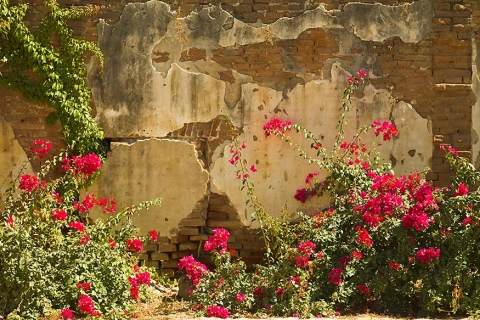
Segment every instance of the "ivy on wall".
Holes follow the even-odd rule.
[[[0,84],[6,85],[21,92],[29,99],[48,104],[55,109],[46,119],[49,124],[60,120],[65,141],[73,152],[78,154],[93,153],[103,153],[103,132],[93,118],[90,105],[91,93],[86,80],[86,70],[84,62],[85,53],[91,53],[103,63],[103,57],[98,47],[93,42],[76,39],[68,25],[69,20],[91,15],[99,11],[99,7],[92,6],[82,7],[60,8],[56,0],[43,0],[47,12],[37,29],[29,29],[23,21],[28,8],[28,4],[22,3],[14,5],[8,0],[0,0]]]

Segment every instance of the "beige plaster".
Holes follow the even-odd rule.
[[[6,190],[12,187],[12,183],[22,174],[27,173],[33,174],[33,170],[25,152],[16,139],[14,132],[10,125],[0,117],[0,167],[3,168],[0,173],[0,203],[3,203]]]
[[[234,118],[234,123],[243,128],[243,132],[239,137],[239,141],[245,141],[247,148],[242,151],[249,164],[254,164],[258,169],[258,173],[251,173],[251,181],[255,184],[257,198],[274,217],[281,213],[282,207],[292,214],[298,211],[311,213],[328,207],[328,198],[315,199],[303,204],[294,199],[295,190],[306,187],[304,180],[307,174],[316,171],[322,173],[315,164],[309,165],[308,161],[301,159],[289,144],[275,137],[264,137],[262,126],[273,117],[277,117],[284,121],[288,120],[308,128],[317,136],[324,136],[324,146],[331,151],[335,140],[336,126],[341,113],[339,109],[348,74],[336,63],[331,70],[331,81],[311,81],[304,86],[298,85],[289,93],[287,98],[282,98],[282,92],[252,84],[242,86],[242,106],[246,116],[242,119]],[[421,118],[410,105],[404,102],[395,102],[388,92],[375,90],[372,85],[365,89],[365,96],[360,100],[354,100],[354,106],[347,115],[348,124],[344,131],[347,142],[351,139],[360,127],[371,124],[375,120],[388,121],[391,117],[399,129],[399,137],[393,141],[385,142],[371,132],[365,135],[363,141],[368,146],[375,142],[382,158],[388,161],[393,155],[397,160],[394,170],[398,175],[416,170],[421,171],[430,164],[432,153],[432,139],[418,139],[417,137],[432,137],[431,128],[428,120]],[[212,191],[226,195],[240,214],[240,219],[245,225],[255,227],[250,220],[251,208],[247,205],[245,192],[240,191],[242,181],[235,178],[237,168],[229,163],[230,155],[230,146],[225,144],[214,153],[214,161],[210,169]],[[297,134],[292,131],[290,134],[303,150],[310,150],[310,141],[304,140],[301,133]],[[412,157],[408,154],[409,150],[416,150]]]
[[[162,203],[161,207],[153,207],[133,217],[133,222],[139,229],[140,234],[146,234],[151,230],[156,229],[161,236],[170,236],[176,232],[180,221],[188,215],[194,208],[197,202],[203,198],[207,190],[208,172],[203,169],[196,156],[195,148],[191,144],[181,141],[150,139],[129,144],[125,143],[116,143],[112,145],[112,150],[108,155],[100,176],[86,192],[99,197],[113,197],[117,202],[117,209],[121,209],[147,200],[162,197]],[[93,217],[100,217],[101,213],[93,213]]]

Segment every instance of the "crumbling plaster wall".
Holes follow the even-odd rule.
[[[198,149],[184,147],[189,143],[165,140],[187,124],[210,122],[222,115],[230,117],[241,133],[239,139],[247,143],[246,158],[258,167],[258,173],[252,175],[259,198],[275,216],[283,205],[293,212],[298,211],[313,212],[326,206],[325,200],[303,206],[292,198],[295,190],[302,187],[303,176],[316,169],[302,163],[289,146],[273,138],[264,138],[262,125],[274,116],[300,124],[325,137],[325,145],[332,145],[343,92],[349,75],[360,68],[367,69],[371,78],[376,56],[367,52],[366,42],[381,42],[394,36],[407,43],[421,41],[429,32],[432,20],[431,0],[420,0],[400,6],[390,6],[378,4],[349,3],[341,10],[328,10],[322,5],[297,17],[280,19],[270,24],[252,25],[238,20],[219,7],[208,7],[182,18],[166,4],[159,1],[130,4],[125,7],[119,21],[114,25],[100,23],[98,44],[106,56],[103,71],[93,61],[89,69],[98,120],[108,139],[119,142],[128,139],[129,143],[113,148],[103,171],[103,177],[115,177],[121,188],[112,187],[111,178],[99,179],[93,189],[100,196],[106,195],[125,200],[127,206],[131,200],[159,196],[165,197],[162,210],[145,216],[145,228],[158,226],[163,236],[174,236],[181,219],[186,217],[211,192],[226,196],[238,214],[241,225],[250,226],[250,214],[239,180],[235,179],[235,168],[228,163],[229,155],[228,136],[209,152],[204,161],[197,161]],[[389,143],[377,140],[384,159],[393,159],[397,173],[405,173],[415,169],[420,170],[432,163],[432,130],[429,120],[420,116],[410,104],[397,100],[386,90],[367,84],[354,99],[354,107],[348,115],[347,137],[352,137],[356,130],[374,120],[392,120],[400,130],[399,138]],[[287,41],[300,41],[301,34],[313,31],[330,40],[324,44],[307,42],[301,49],[315,57],[316,69],[300,61]],[[254,64],[247,53],[261,44]],[[250,64],[250,72],[241,72],[239,64]],[[166,165],[168,170],[152,171]],[[139,145],[150,144],[147,151]],[[173,145],[183,147],[174,152]],[[207,146],[211,137],[206,134]],[[373,141],[373,137],[366,137],[366,141]],[[218,140],[217,131],[212,136]],[[175,193],[166,192],[170,187]]]

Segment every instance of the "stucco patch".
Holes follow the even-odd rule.
[[[142,201],[150,200],[158,197],[162,197],[162,207],[154,207],[147,211],[143,211],[137,216],[133,217],[134,224],[140,229],[140,234],[146,235],[149,230],[156,229],[163,236],[171,236],[181,220],[187,216],[195,207],[196,203],[204,197],[207,189],[208,173],[202,167],[197,158],[194,146],[186,142],[182,141],[151,139],[137,142],[132,144],[120,143],[114,144],[111,152],[108,156],[103,168],[102,173],[92,186],[86,192],[94,194],[98,197],[113,197],[117,202],[117,209],[121,209],[138,203]],[[95,218],[100,216],[99,212],[94,214]]]
[[[11,183],[23,173],[32,173],[33,170],[25,152],[16,139],[15,135],[10,125],[0,117],[0,167],[3,168],[0,173],[0,203],[3,203],[4,199],[5,191],[11,187]]]
[[[313,81],[297,86],[283,99],[282,92],[252,84],[242,85],[243,108],[245,112],[242,118],[233,118],[234,124],[244,129],[239,139],[246,142],[247,148],[242,151],[246,159],[258,168],[258,172],[251,174],[252,181],[255,185],[257,197],[270,213],[275,216],[279,215],[283,206],[292,214],[298,211],[311,213],[328,207],[328,198],[318,199],[302,204],[294,199],[295,190],[305,187],[304,179],[308,173],[318,171],[317,165],[308,165],[308,161],[300,159],[297,152],[292,150],[290,145],[275,137],[265,137],[262,128],[263,124],[274,117],[297,123],[311,130],[315,135],[324,137],[324,146],[331,150],[335,139],[337,122],[341,113],[339,109],[348,74],[338,64],[334,64],[331,73],[331,81]],[[365,96],[360,100],[353,98],[353,106],[347,116],[348,125],[345,129],[346,140],[350,141],[360,127],[371,124],[373,120],[392,121],[398,126],[399,138],[389,142],[385,142],[371,132],[364,136],[364,141],[368,147],[375,143],[384,160],[388,161],[392,156],[397,159],[395,169],[397,174],[404,174],[416,170],[420,171],[430,164],[432,155],[432,134],[429,121],[420,117],[409,104],[395,101],[388,92],[375,90],[374,86],[368,86],[365,91]],[[230,148],[227,142],[216,150],[210,170],[212,192],[226,195],[237,210],[244,225],[256,227],[250,220],[251,209],[246,204],[245,192],[240,191],[241,181],[235,178],[237,168],[229,163]],[[303,134],[289,133],[304,150],[310,150],[310,141],[303,140]],[[320,172],[320,179],[325,176],[325,172]],[[415,150],[413,156],[407,152]]]

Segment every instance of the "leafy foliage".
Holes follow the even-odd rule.
[[[103,61],[102,54],[93,42],[76,39],[67,24],[68,20],[94,14],[100,8],[92,6],[85,8],[60,8],[55,0],[45,0],[44,4],[48,11],[38,28],[32,31],[25,25],[24,18],[28,8],[28,4],[23,3],[12,5],[9,0],[0,0],[0,83],[8,86],[23,93],[27,98],[48,104],[56,110],[48,116],[49,122],[60,120],[62,124],[62,133],[69,147],[77,154],[102,153],[104,148],[103,143],[103,133],[92,117],[90,105],[91,92],[86,83],[86,71],[84,63],[85,53],[89,52],[94,54],[99,60]]]
[[[78,199],[80,191],[93,180],[101,166],[100,158],[92,154],[80,157],[74,156],[69,158],[63,153],[50,161],[46,161],[41,173],[34,175],[24,174],[10,190],[0,218],[0,312],[9,318],[34,319],[50,314],[54,310],[64,310],[62,314],[80,314],[101,315],[106,319],[124,318],[124,312],[133,309],[137,300],[145,296],[145,285],[150,283],[150,276],[147,270],[137,268],[138,260],[126,249],[131,249],[128,244],[132,242],[136,243],[135,250],[141,250],[142,240],[134,237],[136,230],[132,224],[131,216],[141,210],[160,203],[160,199],[145,202],[116,213],[116,206],[113,199],[96,199],[94,195],[86,194],[80,202]],[[61,162],[65,173],[62,177],[52,180],[45,179],[49,170]],[[93,222],[89,217],[89,211],[98,206],[105,213],[111,214]],[[43,149],[36,149],[36,153],[43,155]]]

